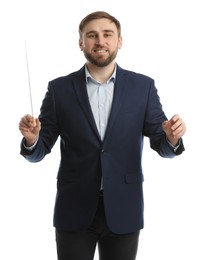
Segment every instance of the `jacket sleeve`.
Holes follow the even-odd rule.
[[[22,139],[21,146],[20,154],[25,157],[28,161],[33,162],[37,162],[42,160],[47,154],[51,152],[51,150],[55,143],[59,135],[58,124],[57,125],[56,114],[56,107],[54,97],[54,92],[53,87],[52,89],[49,82],[48,90],[44,98],[40,111],[39,119],[41,123],[41,130],[40,132],[38,141],[36,145],[33,149],[27,149],[24,145],[24,139]]]
[[[157,90],[154,84],[154,83],[153,79],[151,82],[150,89],[148,96],[148,100],[146,112],[145,116],[144,133],[145,136],[149,137],[150,141],[150,147],[157,152],[160,156],[168,158],[171,158],[181,154],[185,149],[184,148],[183,141],[181,138],[179,145],[179,147],[175,150],[167,141],[165,132],[163,131],[162,124],[167,118],[163,110]]]

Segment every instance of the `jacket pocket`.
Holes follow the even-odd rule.
[[[144,181],[144,178],[143,174],[135,175],[137,174],[126,174],[125,177],[125,182],[129,184],[132,183],[139,183]]]

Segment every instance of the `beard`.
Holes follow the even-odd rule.
[[[118,49],[117,50],[111,53],[109,53],[109,56],[107,58],[103,59],[102,56],[104,55],[96,56],[96,57],[91,54],[92,53],[86,52],[84,49],[83,52],[85,57],[89,62],[98,67],[104,67],[108,65],[115,59],[117,55]]]

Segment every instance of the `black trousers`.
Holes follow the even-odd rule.
[[[104,207],[103,202],[103,198],[104,197],[100,196],[99,204],[95,218],[91,226],[87,230],[80,232],[70,232],[62,230],[56,229],[56,239],[58,260],[93,260],[95,252],[96,245],[98,245],[99,260],[135,260],[137,252],[138,246],[139,231],[133,233],[121,235],[112,233],[107,226],[105,218]]]

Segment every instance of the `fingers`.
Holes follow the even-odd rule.
[[[174,145],[176,145],[177,144],[179,139],[183,136],[186,131],[186,126],[182,119],[183,118],[180,118],[178,114],[176,114],[169,120],[163,122],[162,126],[163,130],[166,134],[168,140]]]
[[[21,118],[19,125],[20,128],[29,129],[34,127],[34,118],[30,115],[26,114],[28,115],[25,115],[25,116]]]
[[[177,114],[173,116],[170,121],[171,121],[171,130],[173,137],[178,138],[178,139],[183,136],[186,131],[186,126],[182,119],[183,118],[180,118],[178,114]]]
[[[38,132],[40,129],[40,123],[39,119],[36,119],[32,116],[28,114],[27,114],[23,117],[22,117],[19,123],[19,129],[22,133],[26,132],[30,132],[34,131]]]

